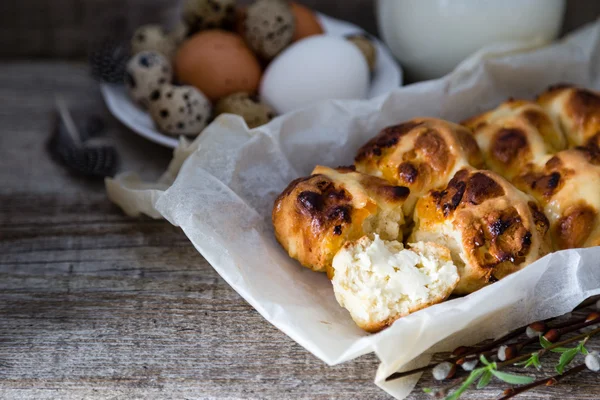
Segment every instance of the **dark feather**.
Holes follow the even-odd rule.
[[[58,112],[58,119],[55,131],[49,143],[50,152],[67,167],[76,172],[87,176],[100,177],[113,176],[117,170],[118,162],[118,154],[114,146],[101,136],[103,125],[99,119],[93,117],[86,119],[84,133],[80,133],[63,101],[59,98],[57,102]]]
[[[122,84],[124,80],[126,65],[130,55],[128,46],[121,42],[112,39],[108,39],[93,47],[90,53],[89,60],[92,76],[101,81],[109,83]]]

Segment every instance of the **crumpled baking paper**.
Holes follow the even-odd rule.
[[[512,52],[493,58],[480,54],[464,63],[446,77],[400,88],[387,95],[367,101],[329,101],[277,118],[267,125],[249,131],[241,117],[230,115],[220,116],[192,143],[182,141],[168,170],[156,184],[142,183],[135,174],[126,173],[105,181],[109,197],[130,215],[143,213],[156,218],[163,217],[183,230],[197,249],[224,279],[269,321],[316,356],[331,366],[374,351],[381,362],[374,382],[396,398],[404,398],[413,388],[419,375],[385,383],[384,378],[395,371],[427,363],[432,353],[494,337],[533,321],[557,316],[569,311],[586,298],[600,293],[600,247],[552,253],[521,271],[468,296],[451,300],[417,312],[397,321],[389,328],[377,334],[369,334],[356,327],[347,312],[336,303],[331,285],[326,276],[301,267],[276,243],[271,223],[271,210],[275,197],[295,178],[309,174],[316,164],[334,166],[351,164],[356,150],[384,127],[419,116],[434,116],[457,121],[490,108],[509,97],[531,98],[551,84],[569,82],[598,89],[600,85],[600,23],[594,23],[555,45],[524,53]]]

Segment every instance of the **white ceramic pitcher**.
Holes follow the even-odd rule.
[[[556,38],[561,27],[566,0],[378,0],[376,10],[380,34],[405,69],[411,80],[419,80],[435,78],[445,75],[469,55],[489,44],[521,41],[526,42],[548,42]]]

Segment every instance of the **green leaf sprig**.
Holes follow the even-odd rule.
[[[577,335],[559,342],[553,343],[540,335],[540,339],[541,350],[528,354],[521,355],[498,363],[488,361],[484,355],[480,355],[480,361],[484,366],[473,370],[467,377],[455,381],[450,387],[437,391],[430,389],[423,389],[427,393],[437,393],[438,396],[446,395],[445,400],[456,400],[477,381],[477,388],[482,388],[489,384],[493,377],[513,385],[526,385],[519,388],[511,389],[513,394],[521,392],[535,386],[540,382],[545,383],[547,379],[536,382],[531,377],[522,375],[503,372],[497,369],[511,365],[517,365],[526,367],[533,366],[537,368],[541,368],[540,357],[547,352],[561,353],[559,362],[556,367],[559,376],[578,372],[586,365],[579,366],[567,371],[564,370],[578,354],[588,355],[588,351],[585,346],[586,343],[589,338],[600,333],[600,328],[596,328],[590,332]],[[579,340],[578,346],[572,348],[563,346]],[[461,385],[456,390],[448,395],[445,394],[457,385]],[[551,380],[559,381],[558,378],[552,376]]]
[[[445,400],[456,400],[472,385],[478,380],[476,387],[479,389],[483,388],[488,385],[493,377],[510,384],[527,384],[533,382],[533,378],[527,376],[503,372],[498,370],[498,363],[488,361],[484,355],[480,356],[480,361],[484,366],[473,370],[457,390],[446,396]]]
[[[576,347],[570,348],[561,346],[552,348],[551,349],[552,343],[546,339],[542,336],[540,336],[540,344],[544,349],[548,349],[552,352],[561,354],[558,364],[555,367],[556,372],[560,374],[564,372],[566,366],[570,364],[576,356],[580,354],[585,355],[589,354],[589,353],[585,346],[586,343],[589,338],[589,336],[580,341]]]

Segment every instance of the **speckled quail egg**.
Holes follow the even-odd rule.
[[[207,124],[211,115],[211,104],[207,97],[199,90],[191,86],[184,86],[164,85],[151,94],[149,108],[151,117],[160,131],[166,134],[176,136],[180,135],[197,136]]]
[[[353,34],[345,37],[358,48],[366,59],[370,71],[372,72],[375,68],[377,57],[377,51],[371,39],[367,35],[363,34]]]
[[[238,92],[221,99],[217,103],[215,109],[215,115],[226,113],[236,114],[242,116],[250,129],[267,123],[276,115],[273,109],[269,106],[261,102],[257,96],[253,96],[245,92]]]
[[[131,98],[144,108],[148,107],[150,95],[161,86],[171,82],[172,76],[172,69],[168,60],[160,53],[148,51],[144,51],[133,56],[127,64],[125,75],[125,85]]]
[[[131,40],[131,50],[134,55],[143,51],[154,51],[163,54],[167,59],[171,60],[176,50],[176,45],[173,37],[167,34],[161,26],[157,25],[145,25],[138,28],[135,32]]]
[[[236,0],[186,0],[183,6],[182,19],[188,27],[190,34],[198,31],[207,29],[226,28],[232,27],[235,19],[235,6]]]
[[[269,60],[273,58],[285,48],[292,40],[295,28],[295,18],[288,3],[278,0],[259,0],[247,8],[247,14],[245,22],[245,38],[249,46],[253,51],[264,59]]]

